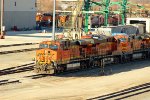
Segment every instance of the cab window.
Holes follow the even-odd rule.
[[[120,42],[125,42],[126,40],[126,38],[120,38],[120,40],[119,38]]]
[[[58,46],[56,45],[49,45],[49,48],[53,50],[58,50]]]
[[[41,44],[40,43],[39,48],[48,48],[48,44]]]

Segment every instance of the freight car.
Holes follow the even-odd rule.
[[[146,34],[137,36],[130,36],[123,34],[116,34],[118,35],[107,37],[109,36],[99,35],[87,35],[82,37],[82,39],[76,40],[64,40],[48,41],[44,41],[40,43],[39,47],[40,49],[36,51],[36,64],[35,71],[39,73],[48,74],[55,74],[60,73],[66,71],[78,69],[78,70],[87,68],[98,67],[104,68],[105,65],[109,64],[122,63],[134,60],[135,59],[145,59],[150,57],[150,36]]]

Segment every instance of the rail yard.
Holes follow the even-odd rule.
[[[100,68],[94,68],[86,69],[79,71],[68,72],[57,75],[56,76],[52,75],[39,74],[34,72],[35,63],[32,61],[35,56],[35,51],[25,51],[23,52],[18,52],[14,53],[2,54],[0,56],[3,59],[0,59],[1,63],[0,74],[0,99],[5,100],[9,100],[11,97],[11,100],[21,99],[26,100],[39,100],[43,99],[50,100],[62,100],[69,99],[73,100],[80,99],[78,100],[91,99],[106,98],[106,96],[102,98],[101,96],[110,93],[114,93],[114,98],[123,98],[120,92],[126,89],[137,86],[138,87],[132,90],[128,90],[130,94],[127,93],[126,96],[133,94],[138,94],[140,95],[128,96],[127,100],[132,98],[136,99],[136,97],[142,99],[149,99],[149,91],[148,93],[149,87],[149,83],[147,86],[138,86],[144,84],[149,82],[150,78],[149,79],[150,65],[149,60],[143,60],[125,63],[124,64],[110,65],[106,66],[106,75],[101,77],[100,72]],[[34,33],[35,37],[33,37],[32,41],[28,42],[27,38],[29,39],[27,33],[26,36],[19,36],[23,41],[19,41],[18,35],[14,37],[8,36],[7,41],[2,45],[0,49],[4,51],[4,48],[8,47],[13,49],[22,49],[24,45],[26,48],[30,48],[34,45],[35,48],[38,48],[37,41],[45,40],[45,38],[37,38]],[[18,41],[14,43],[10,45],[10,41]],[[115,97],[116,93],[113,92],[119,92],[118,97]],[[112,94],[109,98],[109,95],[107,98],[111,99]],[[124,91],[123,94],[124,94],[128,91]],[[140,92],[137,90],[141,88]],[[37,33],[38,35],[42,33]],[[109,72],[111,68],[111,73]],[[142,91],[147,91],[145,93]],[[41,34],[44,35],[46,34]]]
[[[62,1],[53,0],[53,12],[39,11],[43,8],[38,8],[36,17],[35,15],[36,27],[32,29],[19,28],[19,26],[12,26],[11,30],[8,30],[6,25],[7,32],[4,25],[3,18],[6,11],[2,12],[6,3],[2,0],[1,3],[1,17],[0,50],[0,100],[149,100],[150,98],[150,23],[150,13],[144,4],[136,4],[127,0],[60,0]],[[40,7],[41,0],[37,0],[35,6]],[[61,10],[56,9],[58,5],[56,2],[61,4],[59,5]],[[20,5],[16,1],[15,6]],[[21,25],[20,23],[15,25]]]

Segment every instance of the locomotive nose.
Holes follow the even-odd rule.
[[[40,61],[43,62],[45,61],[44,53],[40,53],[39,56]]]
[[[36,53],[36,61],[39,63],[45,62],[45,57],[44,50],[38,50]]]

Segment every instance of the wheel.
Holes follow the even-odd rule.
[[[87,67],[86,61],[82,61],[81,64],[80,68],[82,69],[86,69]]]
[[[143,55],[143,59],[146,59],[147,57],[145,52]]]
[[[118,57],[114,57],[114,64],[120,63],[119,62],[119,58]]]
[[[105,63],[104,65],[104,60],[102,58],[101,60],[100,63],[101,61],[101,66],[99,67],[104,67]]]
[[[81,62],[81,64],[80,69],[84,69],[85,65],[84,67],[84,62]]]
[[[38,68],[34,68],[34,72],[37,73],[41,72],[40,71],[40,69]]]
[[[54,72],[55,72],[53,67],[51,66],[47,66],[45,69],[46,74],[54,74]]]

